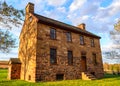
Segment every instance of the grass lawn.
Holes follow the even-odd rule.
[[[36,83],[28,82],[20,80],[7,80],[7,70],[5,69],[0,69],[0,86],[120,86],[120,76],[116,75],[114,75],[106,74],[104,78],[102,79],[91,81],[79,80],[81,79],[77,80],[65,80],[61,81],[49,82],[42,82]]]

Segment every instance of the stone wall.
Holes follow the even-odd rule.
[[[91,47],[90,40],[93,37],[84,36],[85,40],[85,45],[80,45],[79,35],[83,35],[81,34],[72,33],[72,42],[68,42],[66,41],[66,37],[65,32],[68,32],[65,30],[61,30],[61,29],[54,27],[55,28],[56,28],[57,36],[56,35],[57,39],[55,40],[51,40],[50,37],[50,28],[53,26],[50,26],[42,24],[38,24],[37,43],[37,50],[36,65],[37,63],[36,70],[36,80],[38,81],[42,80],[43,81],[52,81],[56,80],[56,74],[64,74],[64,79],[76,79],[81,78],[82,67],[81,66],[81,52],[84,51],[86,52],[87,64],[87,71],[89,71],[91,73],[95,72],[94,73],[97,78],[99,78],[103,77],[103,71],[102,58],[101,54],[100,45],[99,39],[95,38],[94,39],[95,43],[95,47]],[[55,47],[57,50],[57,64],[53,65],[50,64],[50,49],[51,47]],[[67,54],[67,50],[72,50],[73,52],[73,65],[68,65]],[[93,64],[92,53],[96,53],[97,55],[97,65],[95,65]]]
[[[19,53],[19,57],[22,64],[21,67],[21,79],[23,80],[35,82],[35,78],[36,62],[36,42],[37,38],[36,33],[37,35],[37,28],[36,30],[37,26],[36,19],[32,17],[35,17],[31,15],[33,14],[30,14],[26,16],[25,22],[23,26],[23,28],[21,32],[20,38]],[[33,20],[28,19],[30,18]]]
[[[14,79],[20,79],[21,66],[21,64],[9,64],[8,73],[8,79],[11,79],[9,80]]]
[[[72,42],[67,42],[65,33],[69,31],[62,29],[64,28],[57,28],[53,26],[49,26],[46,24],[41,24],[40,22],[40,18],[31,13],[34,13],[34,4],[30,3],[29,3],[26,8],[26,13],[25,20],[20,36],[19,54],[19,58],[21,62],[21,79],[34,82],[37,81],[55,81],[56,79],[56,75],[62,75],[63,77],[63,79],[77,79],[81,78],[82,67],[81,60],[81,52],[86,52],[86,59],[87,71],[94,74],[97,78],[99,78],[103,77],[103,69],[101,52],[99,38],[93,38],[95,42],[95,47],[91,47],[90,40],[92,37],[87,36],[81,33],[82,34],[74,33],[72,31]],[[50,62],[50,48],[51,48],[54,47],[57,49],[57,64],[51,65]],[[73,52],[73,65],[68,65],[67,52],[68,50],[72,50]],[[57,38],[55,40],[51,40],[50,37],[50,28],[52,28],[52,27],[56,29],[57,34]],[[92,53],[96,53],[97,57],[97,65],[95,65],[93,64]],[[84,36],[85,43],[84,45],[80,45],[80,41],[79,36],[82,35]],[[50,24],[47,20],[45,21],[49,24]],[[83,33],[85,30],[84,28]]]

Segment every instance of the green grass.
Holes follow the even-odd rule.
[[[5,69],[0,69],[0,86],[120,86],[120,76],[116,75],[106,74],[104,78],[102,79],[91,81],[79,80],[81,79],[77,80],[65,80],[61,81],[49,82],[42,82],[36,83],[28,82],[20,80],[7,80],[7,70]]]
[[[0,69],[0,83],[2,79],[3,80],[6,80],[7,74],[7,72],[8,74],[7,69]]]

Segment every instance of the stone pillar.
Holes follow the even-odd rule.
[[[26,7],[26,14],[29,13],[34,13],[34,4],[29,2],[27,6]]]
[[[26,20],[30,20],[31,21],[32,20],[31,13],[34,14],[34,4],[29,2],[26,7],[25,10],[26,11],[25,20],[26,24],[28,21]]]

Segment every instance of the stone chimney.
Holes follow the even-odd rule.
[[[79,28],[83,30],[85,30],[85,25],[86,24],[82,23],[78,25],[78,29]]]
[[[30,13],[34,13],[34,4],[29,2],[26,7],[26,14]]]

